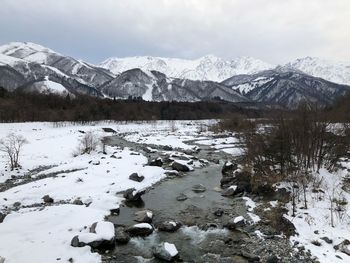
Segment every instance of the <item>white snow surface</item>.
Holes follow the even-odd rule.
[[[243,216],[239,216],[235,218],[234,219],[234,223],[237,223],[245,220]]]
[[[178,251],[175,245],[171,243],[165,242],[164,243],[164,249],[169,253],[171,257],[175,257],[178,253]]]
[[[153,229],[153,228],[150,224],[146,223],[141,223],[133,225],[133,227],[140,228],[144,228]]]
[[[350,215],[349,210],[350,194],[342,189],[342,182],[343,178],[348,176],[347,171],[343,170],[331,173],[324,169],[321,169],[319,174],[316,174],[317,178],[322,180],[322,184],[321,189],[326,193],[312,193],[312,187],[307,191],[308,209],[301,209],[298,207],[302,206],[303,200],[302,203],[297,205],[296,217],[292,217],[290,212],[285,217],[293,223],[298,234],[290,238],[292,242],[296,241],[300,242],[300,246],[303,246],[311,251],[312,255],[316,256],[321,263],[331,263],[350,262],[350,256],[335,250],[333,246],[337,245],[345,239],[349,239],[350,233]],[[331,196],[339,200],[346,200],[346,202],[343,213],[334,212],[334,227],[331,226],[330,201]],[[320,238],[322,237],[327,237],[334,241],[330,245]],[[321,246],[317,246],[311,243],[313,241],[317,241],[321,243]],[[348,170],[350,167],[350,163],[342,163]],[[289,205],[289,211],[293,211],[290,203]],[[337,255],[341,257],[342,259],[338,258]]]
[[[17,186],[0,193],[0,211],[4,211],[9,207],[13,207],[15,202],[21,202],[20,209],[16,212],[11,212],[0,225],[0,255],[5,258],[7,262],[26,262],[30,253],[33,262],[57,262],[56,258],[61,258],[62,262],[67,262],[69,258],[73,258],[75,262],[101,262],[100,255],[91,252],[89,247],[74,248],[69,245],[75,235],[85,238],[107,237],[111,232],[104,223],[97,227],[98,235],[89,233],[87,228],[95,222],[101,222],[111,209],[118,208],[124,197],[115,193],[131,188],[140,190],[153,184],[165,177],[164,170],[159,167],[145,166],[149,160],[143,155],[131,155],[132,151],[128,148],[106,147],[107,155],[98,152],[73,157],[79,141],[84,135],[78,131],[92,131],[99,137],[110,135],[102,131],[102,127],[133,131],[147,127],[142,124],[128,124],[101,122],[86,126],[67,123],[28,123],[0,124],[0,138],[4,137],[11,132],[22,135],[30,142],[24,146],[20,158],[22,168],[17,171],[8,170],[6,154],[0,153],[0,184],[13,176],[19,179],[30,170],[42,166],[55,166],[45,168],[39,175],[57,173],[55,177],[50,176]],[[38,204],[43,204],[43,196],[47,194],[54,199],[55,204],[42,209]],[[134,172],[142,175],[146,178],[140,183],[128,179],[129,175]],[[78,198],[90,206],[72,204]],[[35,206],[32,208],[24,208],[24,206]],[[113,154],[118,158],[109,158]],[[32,176],[38,179],[38,175]],[[60,204],[64,202],[69,204]]]
[[[169,77],[190,79],[193,80],[201,80],[222,81],[235,75],[242,74],[252,74],[264,70],[273,68],[274,66],[260,60],[249,57],[241,57],[231,60],[227,60],[211,55],[206,55],[206,56],[193,60],[174,58],[168,58],[145,56],[118,58],[110,58],[104,61],[99,65],[102,67],[108,69],[115,74],[118,74],[130,69],[137,68],[148,71],[155,70],[164,73]]]
[[[286,67],[291,67],[302,71],[310,75],[328,80],[329,81],[341,84],[350,85],[350,62],[345,62],[335,61],[313,57],[306,57],[304,58],[297,59],[287,64],[286,63]]]

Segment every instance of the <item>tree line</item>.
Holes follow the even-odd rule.
[[[172,120],[224,118],[232,114],[239,114],[250,117],[260,117],[263,113],[255,109],[248,109],[240,105],[221,101],[217,102],[206,101],[200,102],[149,102],[134,98],[130,98],[126,100],[104,99],[86,96],[77,96],[73,99],[70,95],[63,96],[52,94],[47,95],[35,93],[5,92],[7,91],[0,88],[0,122],[46,121],[74,121],[83,122],[103,120]]]

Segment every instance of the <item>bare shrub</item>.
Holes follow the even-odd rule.
[[[20,167],[19,162],[19,158],[21,150],[24,144],[28,143],[28,142],[23,136],[14,134],[15,133],[11,133],[4,138],[0,140],[0,151],[1,151],[7,154],[10,164],[11,170]]]
[[[100,143],[100,141],[98,137],[91,131],[87,132],[86,132],[82,138],[81,138],[78,146],[77,153],[76,155],[80,154],[89,154],[94,151],[96,151],[97,148]]]
[[[331,171],[338,169],[341,158],[345,156],[349,148],[344,136],[341,136],[329,131],[330,122],[322,116],[322,112],[316,107],[303,105],[296,111],[288,116],[281,115],[271,121],[271,125],[266,125],[262,128],[253,127],[240,133],[242,141],[245,145],[245,154],[244,158],[247,164],[254,169],[254,176],[261,178],[254,178],[258,182],[272,183],[281,180],[287,181],[291,185],[292,191],[292,196],[293,216],[295,215],[296,203],[300,201],[300,193],[304,202],[304,208],[307,209],[307,190],[310,184],[314,180],[313,175],[318,172],[321,168],[325,168]]]

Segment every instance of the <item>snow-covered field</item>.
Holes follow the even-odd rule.
[[[332,173],[324,169],[320,170],[320,173],[315,175],[316,179],[322,183],[316,193],[310,186],[307,193],[307,199],[308,209],[302,209],[303,201],[298,204],[295,218],[291,216],[291,212],[286,217],[295,225],[298,235],[291,237],[291,241],[299,243],[298,247],[303,246],[311,251],[312,255],[316,256],[322,263],[330,262],[334,263],[341,262],[350,262],[350,254],[346,254],[335,250],[334,246],[339,244],[346,239],[350,239],[350,215],[349,208],[350,194],[343,190],[343,181],[349,174],[350,163],[342,163],[347,169]],[[333,211],[331,216],[331,200],[336,200],[345,201],[342,205],[338,206],[333,201]],[[350,253],[350,246],[347,244],[348,253]],[[292,211],[291,204],[288,211]],[[333,217],[333,227],[332,224],[332,215]]]
[[[156,122],[100,122],[87,125],[77,125],[69,123],[30,123],[0,124],[0,139],[12,132],[22,135],[28,140],[20,155],[21,170],[10,171],[6,155],[0,152],[0,187],[7,179],[14,178],[20,180],[32,169],[45,166],[41,172],[32,173],[32,178],[25,183],[0,192],[0,213],[10,213],[0,225],[0,257],[4,257],[7,262],[27,262],[30,254],[30,262],[68,262],[71,258],[75,262],[101,262],[101,255],[91,252],[89,247],[71,247],[71,241],[74,236],[87,234],[91,225],[95,222],[101,222],[114,209],[118,208],[123,200],[122,195],[118,193],[129,188],[140,190],[147,188],[166,176],[163,167],[147,166],[148,158],[128,148],[106,146],[106,155],[100,149],[90,154],[74,156],[80,139],[84,136],[84,132],[92,131],[101,138],[112,134],[102,131],[104,127],[112,128],[127,141],[179,148],[185,151],[196,147],[185,142],[191,140],[200,145],[235,155],[242,154],[242,149],[237,139],[232,136],[213,139],[211,133],[205,128],[214,121],[158,121]],[[313,193],[310,188],[308,194],[308,210],[298,208],[296,218],[289,214],[285,216],[295,225],[298,235],[291,237],[291,242],[297,241],[307,249],[323,263],[334,262],[349,262],[350,257],[344,253],[334,250],[333,246],[350,237],[350,216],[348,212],[349,193],[342,189],[343,179],[349,175],[350,163],[342,163],[347,169],[332,174],[324,170],[318,175],[322,182],[320,188],[323,192]],[[334,227],[331,226],[330,215],[330,195],[345,200],[344,213],[334,211]],[[136,172],[146,178],[141,182],[129,181],[129,175]],[[54,204],[44,205],[43,198],[47,194],[54,200]],[[252,211],[257,204],[245,196],[245,200]],[[251,221],[259,223],[260,217],[250,212]],[[323,237],[331,239],[333,243],[327,243]],[[271,202],[271,207],[277,206],[277,202]],[[83,205],[77,205],[76,200],[82,201]]]
[[[95,253],[91,253],[89,247],[75,248],[71,247],[70,242],[75,235],[87,232],[89,227],[96,221],[102,221],[106,215],[110,214],[110,210],[118,208],[123,198],[118,192],[131,188],[140,190],[150,186],[165,177],[164,171],[161,167],[147,166],[148,159],[140,154],[136,156],[132,149],[106,146],[106,154],[102,154],[101,149],[90,154],[74,156],[80,139],[84,136],[84,132],[92,131],[99,137],[112,135],[103,131],[103,127],[113,128],[119,134],[126,134],[125,138],[129,140],[188,149],[193,147],[183,142],[198,137],[198,122],[165,122],[151,122],[125,123],[107,122],[95,123],[91,125],[76,125],[68,123],[28,123],[0,124],[0,139],[12,132],[24,136],[29,143],[24,145],[20,158],[21,169],[10,171],[6,154],[0,153],[0,184],[11,178],[20,179],[31,170],[43,166],[48,166],[45,170],[33,175],[33,180],[21,185],[16,186],[0,193],[0,212],[12,211],[0,225],[0,256],[5,258],[7,262],[27,262],[30,253],[32,262],[67,262],[71,258],[76,262],[100,262],[100,256]],[[134,182],[127,177],[135,171],[146,178],[141,182]],[[54,199],[54,204],[43,207],[45,194]],[[86,205],[76,205],[72,203],[76,200],[80,200]],[[211,122],[204,122],[205,126]]]

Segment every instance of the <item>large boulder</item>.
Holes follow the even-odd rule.
[[[152,221],[153,215],[152,211],[148,210],[141,210],[143,211],[139,211],[135,212],[135,216],[134,221],[142,223],[151,223]]]
[[[139,223],[141,224],[136,224],[127,228],[126,231],[128,233],[132,236],[147,236],[153,233],[153,228],[150,224],[146,223]]]
[[[121,244],[126,244],[130,241],[130,237],[128,233],[126,232],[124,227],[117,227],[115,231],[115,239],[116,243]]]
[[[140,197],[146,192],[143,190],[139,191],[134,188],[129,188],[131,189],[128,189],[124,192],[123,197],[128,201],[138,201],[142,198]]]
[[[175,245],[167,242],[165,242],[153,248],[153,255],[157,258],[166,261],[170,262],[174,260],[178,255],[178,251]]]
[[[226,161],[223,167],[222,166],[222,171],[221,171],[223,175],[228,175],[233,173],[233,171],[237,169],[238,165],[233,163],[229,161]]]
[[[174,161],[171,166],[174,170],[183,172],[187,172],[190,171],[190,168],[185,162],[181,161]]]
[[[93,224],[90,228],[90,233],[82,233],[76,236],[74,236],[71,242],[71,246],[76,247],[82,247],[88,245],[93,248],[103,250],[109,249],[114,247],[115,243],[115,232],[114,225],[110,222],[101,221],[103,222],[97,222]]]
[[[158,158],[151,160],[148,165],[151,166],[155,166],[162,167],[163,163],[162,158],[158,157]]]
[[[223,177],[220,182],[222,188],[226,188],[230,186],[235,185],[237,186],[237,190],[236,188],[237,193],[245,192],[249,193],[252,192],[252,187],[251,182],[252,176],[250,172],[246,171],[244,171],[236,170],[233,175],[228,175],[230,176],[223,175]]]
[[[244,227],[246,225],[246,221],[243,216],[240,216],[236,217],[234,219],[230,219],[226,225],[224,226],[227,228],[231,230],[234,230],[238,228]]]
[[[178,230],[181,226],[181,224],[180,222],[172,221],[165,221],[161,223],[157,227],[159,231],[170,232],[174,232]]]

